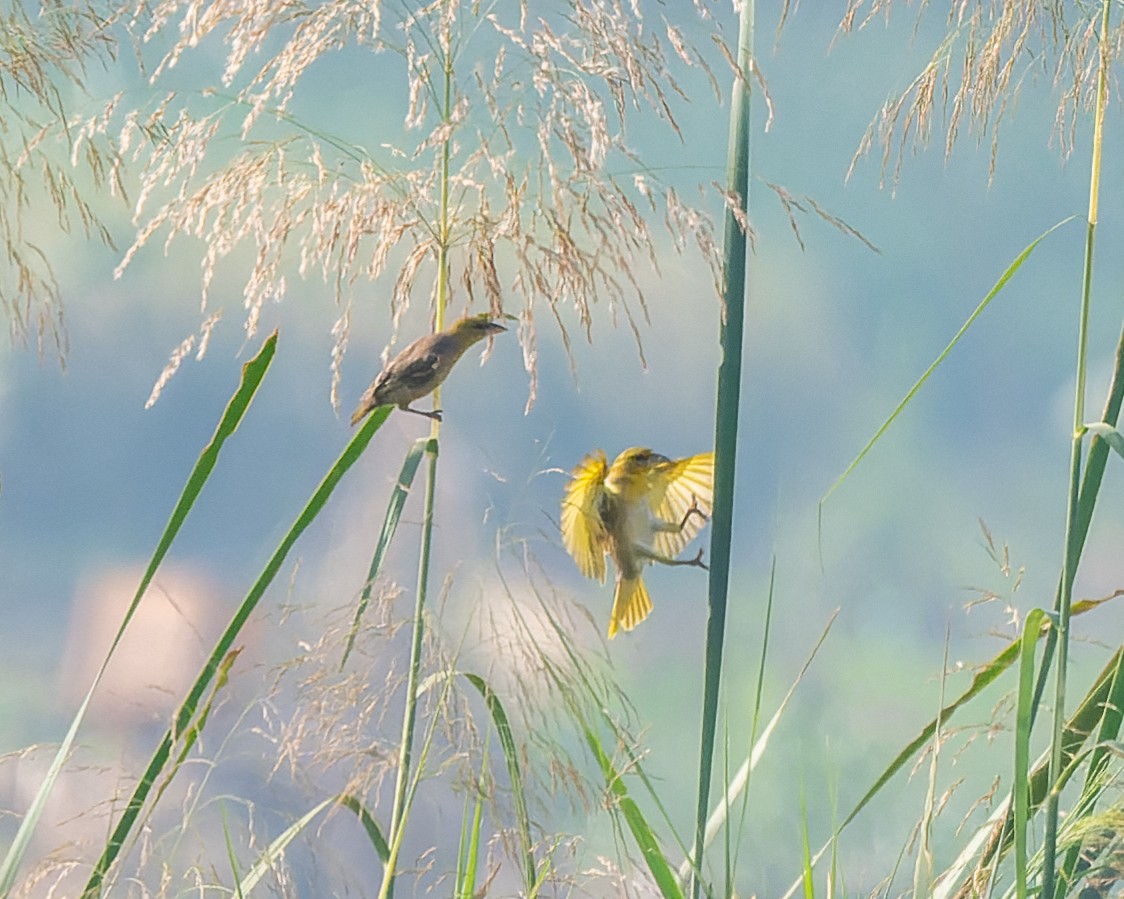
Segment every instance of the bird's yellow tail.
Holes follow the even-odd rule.
[[[614,600],[607,636],[612,639],[619,629],[631,630],[648,616],[652,610],[652,604],[642,578],[638,577],[633,579],[619,578],[616,585]]]

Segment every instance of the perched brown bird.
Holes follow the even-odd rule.
[[[674,557],[699,533],[711,512],[713,497],[714,452],[707,452],[675,461],[645,448],[635,447],[622,452],[610,467],[601,449],[585,457],[574,470],[562,501],[561,528],[564,544],[584,575],[604,581],[606,573],[605,557],[610,555],[616,566],[616,585],[607,636],[613,638],[619,629],[630,630],[646,618],[653,608],[641,575],[643,567],[654,562],[666,565],[687,565],[705,568],[701,549],[695,558],[681,560]]]
[[[488,313],[460,319],[446,330],[425,336],[413,342],[392,359],[374,380],[362,396],[350,420],[353,426],[379,405],[396,405],[403,410],[441,421],[441,410],[425,411],[412,408],[408,404],[429,394],[443,382],[463,353],[480,340],[508,329],[492,320]]]

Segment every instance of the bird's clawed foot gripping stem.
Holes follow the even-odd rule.
[[[678,560],[676,564],[679,564],[688,566],[701,568],[705,570],[709,570],[708,566],[703,560],[704,550],[700,548],[697,554],[693,559],[687,560]]]
[[[401,408],[406,411],[430,418],[440,422],[442,421],[442,410],[434,410],[430,411],[420,410],[407,406]]]
[[[686,511],[679,525],[679,531],[683,530],[687,525],[692,515],[698,515],[704,522],[708,520],[706,513],[700,507],[698,503],[698,497],[692,494],[692,504]]]
[[[703,560],[704,551],[701,547],[695,557],[688,559],[678,559],[666,557],[652,551],[642,545],[638,544],[633,547],[636,555],[654,562],[668,566],[679,566],[696,567],[709,570],[707,565]]]

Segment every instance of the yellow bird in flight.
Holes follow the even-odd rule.
[[[652,604],[641,575],[644,566],[652,563],[705,567],[702,550],[692,559],[674,558],[699,532],[711,514],[713,498],[714,452],[706,452],[675,461],[641,446],[623,451],[610,466],[601,449],[587,455],[573,471],[562,502],[561,527],[563,542],[583,575],[605,582],[607,556],[612,557],[616,568],[616,587],[607,635],[612,639],[619,629],[631,630],[651,613]]]

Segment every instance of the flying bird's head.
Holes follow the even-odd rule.
[[[667,457],[643,447],[634,447],[624,451],[614,460],[606,479],[606,488],[612,492],[623,495],[626,499],[634,499],[648,490],[648,474],[660,466],[671,462]]]

